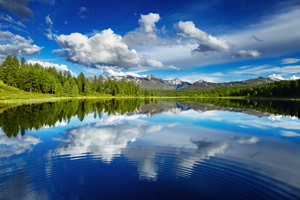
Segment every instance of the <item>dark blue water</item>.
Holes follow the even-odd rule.
[[[300,120],[296,116],[282,115],[254,110],[206,105],[169,102],[157,102],[146,104],[139,102],[116,103],[108,102],[67,102],[63,103],[25,106],[7,110],[0,115],[0,199],[300,199]]]

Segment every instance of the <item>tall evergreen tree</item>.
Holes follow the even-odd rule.
[[[6,66],[7,74],[7,83],[10,87],[11,86],[17,87],[17,76],[19,68],[19,62],[17,57],[15,55],[10,62],[11,63]]]
[[[23,56],[21,59],[21,65],[25,65],[25,58]]]
[[[64,93],[67,94],[71,94],[71,87],[69,81],[66,81],[64,85]]]
[[[78,88],[80,93],[83,94],[84,92],[84,88],[86,80],[86,79],[83,73],[81,72],[78,76],[77,81],[78,79]]]
[[[3,70],[2,71],[2,79],[4,83],[7,83],[9,71],[10,67],[11,69],[12,62],[12,58],[9,54],[4,61],[1,66]]]
[[[55,94],[60,95],[62,95],[64,93],[64,89],[61,84],[60,82],[56,82],[55,85]]]
[[[95,75],[90,83],[83,73],[80,73],[77,78],[71,76],[71,73],[68,71],[63,73],[61,72],[57,72],[54,67],[45,68],[38,64],[27,64],[24,58],[21,58],[20,64],[16,56],[12,57],[8,55],[5,60],[2,64],[0,68],[0,79],[5,83],[11,86],[17,87],[20,89],[31,92],[35,92],[50,93],[60,95],[66,94],[67,95],[76,95],[80,94],[85,95],[98,95],[102,94],[119,95],[138,95],[139,88],[135,84],[131,82],[120,81],[112,80],[104,80],[102,76],[97,77]]]

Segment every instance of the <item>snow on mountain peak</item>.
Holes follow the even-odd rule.
[[[207,81],[203,80],[199,80],[199,81],[194,82],[196,83],[207,83]]]
[[[155,79],[157,78],[153,75],[151,74],[145,77],[149,80],[154,79]]]
[[[272,80],[278,81],[279,80],[284,80],[284,78],[279,74],[273,74],[268,77]]]
[[[168,81],[172,84],[175,85],[181,85],[182,83],[183,82],[179,79],[177,78],[173,80]]]

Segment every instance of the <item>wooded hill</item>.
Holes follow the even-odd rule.
[[[45,93],[55,94],[59,96],[95,95],[103,94],[117,96],[115,95],[133,96],[137,96],[141,95],[141,89],[132,82],[109,80],[104,81],[101,76],[97,77],[95,76],[91,82],[81,72],[77,77],[73,77],[69,71],[61,72],[57,72],[54,67],[45,68],[38,64],[27,64],[23,57],[20,62],[16,56],[12,57],[8,55],[0,67],[0,79],[9,86],[12,86],[28,92]]]
[[[215,97],[238,96],[254,97],[258,97],[289,98],[300,98],[300,79],[296,80],[287,80],[253,86],[241,86],[221,88],[217,88],[208,90],[190,91],[155,91],[154,93],[158,96],[177,96],[200,97]]]
[[[197,97],[215,97],[236,96],[259,97],[290,98],[300,98],[300,79],[288,81],[278,81],[270,83],[252,86],[243,86],[227,87],[204,90],[193,91],[181,90],[141,90],[138,85],[131,81],[119,80],[113,80],[109,79],[105,80],[100,76],[87,79],[82,72],[77,77],[73,77],[69,71],[63,73],[60,71],[58,73],[54,67],[46,68],[38,64],[27,64],[23,57],[20,62],[16,56],[12,57],[7,55],[7,57],[0,67],[0,79],[9,86],[12,86],[28,92],[45,93],[54,94],[58,96],[96,95],[131,96],[167,96],[172,97],[176,96]]]

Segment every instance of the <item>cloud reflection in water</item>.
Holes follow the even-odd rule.
[[[25,136],[17,135],[16,137],[12,137],[10,138],[4,133],[3,133],[0,128],[0,158],[3,157],[9,157],[15,155],[21,154],[27,151],[31,151],[33,146],[34,146],[40,143],[41,141],[37,136],[28,134],[24,135]]]

